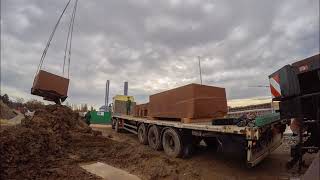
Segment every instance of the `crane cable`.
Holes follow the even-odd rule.
[[[68,52],[68,60],[67,58],[68,66],[67,70],[68,75],[68,79],[69,77],[70,63],[71,55],[72,39],[74,23],[75,17],[77,6],[78,0],[76,0],[73,10],[72,15],[71,13],[71,18],[70,22],[69,27],[67,38],[67,42],[66,43],[64,56],[63,71],[63,76],[64,74],[66,61],[67,55],[67,50]],[[68,46],[69,44],[69,48]]]
[[[73,30],[75,17],[76,11],[78,0],[76,0],[73,13],[72,25],[71,30],[70,41],[69,50],[68,65],[68,80],[69,78],[70,62],[71,56],[71,52],[72,42],[73,32],[72,34]]]
[[[72,0],[69,0],[62,12],[57,22],[54,27],[52,32],[49,37],[48,41],[41,57],[40,62],[37,69],[36,74],[37,75],[42,66],[44,59],[46,55],[48,49],[50,45],[51,41],[58,26],[62,17],[71,1]]]
[[[37,68],[37,70],[35,76],[36,76],[41,69],[46,55],[51,42],[58,26],[65,12],[71,1],[72,0],[69,0],[59,17],[59,18],[53,29],[53,30],[50,35],[44,50],[41,57],[40,62]],[[68,65],[70,65],[71,49],[71,44],[73,27],[75,15],[77,4],[78,0],[76,0],[74,8],[71,16],[71,20],[69,26],[67,41],[66,46],[67,47],[68,43],[69,41],[69,50]],[[63,73],[64,75],[64,70],[66,55],[67,48],[65,50],[65,55],[63,69]],[[68,68],[68,79],[69,77],[69,66]],[[69,36],[71,36],[70,41],[69,40]]]

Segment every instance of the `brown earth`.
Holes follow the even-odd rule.
[[[94,131],[83,122],[76,113],[74,113],[67,107],[53,105],[49,105],[42,109],[38,109],[32,119],[26,119],[22,120],[21,125],[8,127],[1,127],[0,136],[0,175],[0,179],[97,179],[98,177],[86,172],[79,167],[79,163],[85,163],[99,161],[105,162],[119,168],[125,169],[136,174],[144,179],[197,179],[199,173],[192,171],[191,165],[180,165],[181,159],[172,159],[150,149],[141,148],[137,148],[131,144],[118,142],[100,135],[98,131]]]
[[[155,151],[146,146],[139,144],[135,135],[126,133],[116,133],[109,128],[94,128],[102,132],[102,136],[97,131],[93,130],[84,123],[79,116],[68,108],[63,106],[50,105],[43,108],[38,109],[32,119],[24,119],[20,125],[6,128],[1,127],[0,134],[0,179],[98,179],[99,177],[93,175],[80,168],[79,164],[99,161],[104,162],[115,167],[123,169],[143,179],[260,179],[287,179],[295,175],[285,169],[285,163],[289,156],[287,148],[283,146],[267,158],[259,165],[251,169],[246,168],[243,158],[228,154],[212,152],[206,148],[200,147],[196,153],[192,158],[188,159],[169,158],[162,151]]]
[[[57,178],[78,178],[78,176],[88,178],[95,177],[81,169],[75,164],[73,163],[68,164],[67,152],[70,141],[71,142],[73,134],[81,133],[93,136],[97,134],[81,120],[77,114],[72,112],[72,110],[66,107],[53,105],[45,106],[45,109],[38,109],[32,119],[23,119],[20,125],[8,127],[1,127],[0,136],[0,160],[0,179],[28,179]]]

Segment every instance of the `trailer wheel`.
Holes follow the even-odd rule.
[[[112,129],[115,129],[115,119],[113,117],[111,121]]]
[[[165,130],[163,134],[162,141],[163,147],[166,154],[172,157],[181,157],[183,152],[183,147],[181,138],[178,132],[175,130],[171,128],[169,128]]]
[[[140,143],[146,145],[148,144],[148,138],[145,124],[143,123],[141,123],[138,127],[138,138]]]
[[[161,150],[162,148],[162,146],[160,136],[160,131],[159,127],[155,126],[157,125],[153,125],[149,128],[148,135],[148,140],[149,146],[155,150]]]

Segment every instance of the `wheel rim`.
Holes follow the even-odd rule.
[[[115,130],[118,131],[118,121],[116,119],[115,124]]]
[[[151,132],[150,135],[150,137],[152,145],[155,145],[156,143],[156,137],[154,132]]]
[[[170,135],[169,143],[169,147],[172,149],[174,149],[175,144],[173,139]]]
[[[165,141],[168,146],[169,149],[167,150],[171,150],[169,151],[174,152],[175,147],[175,143],[173,138],[172,135],[168,134],[166,134],[165,137]]]
[[[144,129],[143,128],[139,128],[138,133],[139,140],[142,142],[144,138],[143,138],[145,135]]]

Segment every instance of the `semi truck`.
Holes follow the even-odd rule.
[[[287,125],[290,125],[293,119],[299,121],[299,142],[291,147],[291,153],[292,159],[288,162],[287,167],[289,168],[299,161],[299,170],[303,164],[302,157],[306,152],[313,153],[319,151],[320,137],[320,80],[320,63],[319,54],[306,59],[284,67],[269,76],[272,101],[279,103],[279,108],[276,112],[250,120],[254,123],[239,126],[240,118],[226,118],[218,120],[216,119],[211,122],[199,123],[185,123],[177,121],[171,121],[164,119],[156,119],[148,117],[143,118],[114,113],[112,117],[112,127],[117,132],[124,130],[136,134],[141,144],[148,145],[155,150],[163,150],[168,156],[175,157],[185,157],[191,155],[194,147],[202,141],[209,147],[216,149],[229,150],[221,147],[229,147],[225,145],[230,142],[237,145],[237,151],[242,152],[246,159],[246,163],[248,167],[252,167],[258,164],[282,143],[283,135]]]

